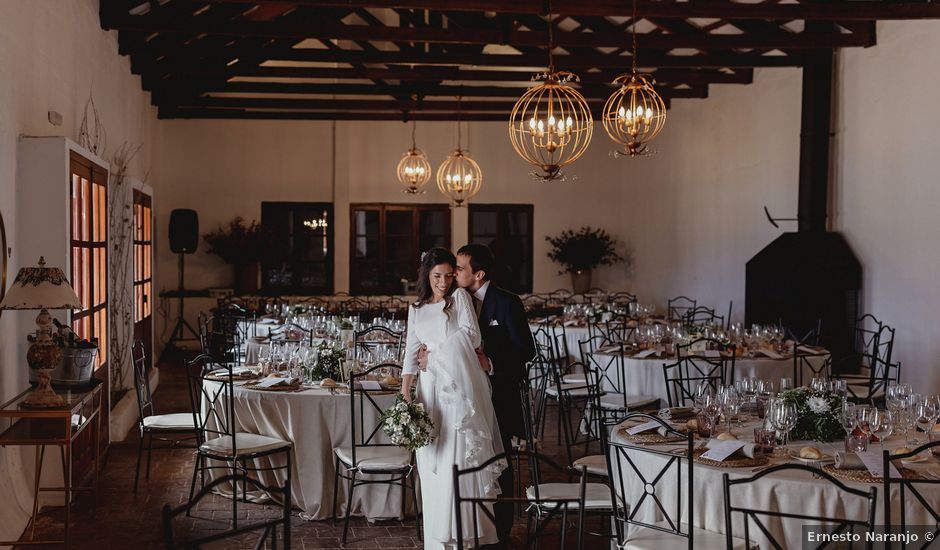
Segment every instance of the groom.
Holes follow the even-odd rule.
[[[482,244],[467,244],[457,251],[457,284],[468,291],[473,297],[483,342],[483,352],[489,360],[492,390],[492,397],[505,451],[510,452],[512,435],[522,438],[526,435],[524,429],[520,388],[526,381],[526,364],[535,354],[534,344],[522,302],[518,296],[493,284],[489,278],[495,273],[495,259],[489,247]],[[513,503],[498,503],[495,508],[496,525],[501,545],[508,544],[513,521]],[[514,487],[512,466],[504,470],[499,480],[503,495],[512,495]]]

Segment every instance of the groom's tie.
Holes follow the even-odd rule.
[[[479,318],[482,307],[482,300],[481,300],[474,295],[473,298],[473,302],[475,310],[476,316]]]

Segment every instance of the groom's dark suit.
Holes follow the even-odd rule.
[[[507,452],[511,449],[511,436],[521,437],[526,436],[524,429],[520,388],[526,381],[526,363],[535,356],[534,344],[523,305],[518,296],[498,287],[491,282],[486,290],[479,314],[479,322],[484,352],[492,362],[493,372],[491,378],[493,403],[504,447]],[[513,519],[513,505],[496,505],[497,530],[501,541],[507,542]],[[502,494],[513,495],[513,472],[511,467],[505,470],[499,479]]]

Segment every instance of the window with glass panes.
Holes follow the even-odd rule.
[[[70,214],[71,242],[71,282],[82,303],[82,309],[72,312],[72,328],[79,337],[89,340],[98,339],[97,367],[107,362],[108,342],[108,256],[107,244],[108,228],[107,190],[107,171],[72,151],[70,155],[71,191],[71,210]]]
[[[433,247],[451,248],[451,219],[449,205],[351,204],[350,209],[350,234],[351,238],[350,257],[350,292],[354,294],[401,294],[403,290],[402,280],[415,281],[421,253]]]
[[[497,272],[491,276],[497,284],[515,293],[532,293],[533,281],[533,206],[518,204],[469,204],[469,242],[485,244],[492,249],[498,266]]]
[[[263,227],[271,232],[275,247],[262,264],[262,290],[267,294],[293,294],[306,295],[329,294],[333,293],[333,234],[335,223],[332,203],[280,202],[261,202],[261,218]]]
[[[134,190],[134,233],[133,237],[134,255],[134,278],[133,283],[135,299],[135,322],[139,322],[152,315],[152,226],[151,197],[136,190]]]

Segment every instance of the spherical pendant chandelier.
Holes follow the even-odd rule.
[[[533,80],[543,80],[539,84],[527,90],[516,103],[510,115],[509,126],[510,140],[516,152],[527,162],[536,167],[532,175],[542,181],[566,179],[561,169],[580,158],[589,145],[593,130],[593,117],[585,98],[567,83],[579,78],[571,72],[555,72],[552,58],[553,42],[552,30],[554,25],[550,18],[549,22],[549,64],[547,72],[533,76]]]
[[[483,174],[478,164],[469,156],[469,152],[461,149],[460,134],[460,121],[458,118],[457,127],[457,148],[442,162],[437,172],[437,184],[440,191],[451,200],[453,207],[460,207],[479,192],[483,181]]]
[[[412,120],[412,146],[403,156],[398,164],[396,172],[398,180],[403,187],[403,192],[412,195],[425,193],[423,188],[430,180],[432,173],[430,164],[426,156],[421,150],[416,147],[415,138],[416,121]]]
[[[644,156],[654,153],[647,144],[659,134],[665,124],[666,116],[665,103],[654,87],[655,81],[648,75],[639,74],[637,67],[636,22],[636,0],[633,0],[632,34],[633,48],[631,75],[620,75],[613,83],[621,86],[608,98],[603,109],[602,124],[608,135],[619,147],[615,153],[619,156]]]

